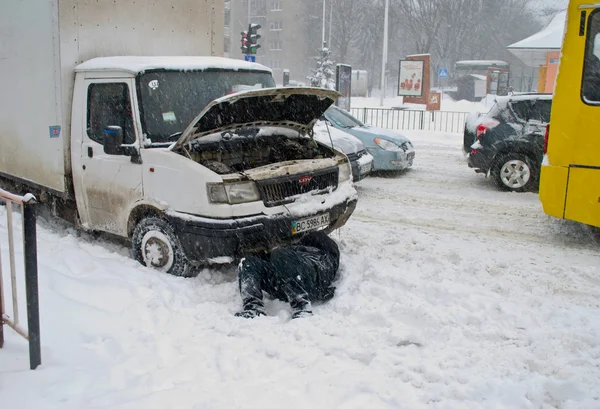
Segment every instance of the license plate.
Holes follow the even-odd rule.
[[[296,221],[292,221],[292,234],[296,234],[328,226],[330,222],[330,217],[329,213],[323,214],[307,218]]]

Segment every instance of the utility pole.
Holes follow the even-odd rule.
[[[326,28],[325,30],[326,22],[326,0],[323,0],[323,15],[322,34],[322,44],[326,43],[325,42],[325,40]]]
[[[380,107],[383,107],[384,96],[385,92],[385,77],[387,61],[388,49],[388,26],[389,4],[389,0],[386,0],[385,4],[384,23],[384,35],[383,48],[382,65],[381,84]]]
[[[251,4],[252,0],[248,0],[247,21],[248,19],[247,23],[248,27],[251,23]]]
[[[329,47],[331,47],[331,43],[332,27],[333,6],[333,1],[331,0],[330,1],[330,11],[329,26],[328,43]]]

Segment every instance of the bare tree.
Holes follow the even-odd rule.
[[[364,17],[364,2],[355,0],[331,0],[334,12],[332,18],[332,42],[331,46],[337,60],[341,62],[347,62],[351,48],[359,37],[359,28]]]
[[[445,6],[446,0],[395,0],[396,8],[401,16],[403,16],[403,21],[407,26],[412,35],[412,39],[415,43],[417,53],[428,53],[432,51],[444,21],[446,11]]]

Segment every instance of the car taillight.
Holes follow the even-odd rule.
[[[548,143],[549,137],[549,131],[550,125],[549,123],[546,127],[546,130],[544,140],[543,151],[545,155],[547,152]]]
[[[486,133],[487,129],[487,128],[485,125],[481,124],[477,126],[476,131],[476,137],[479,138]]]

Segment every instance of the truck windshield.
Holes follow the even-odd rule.
[[[177,137],[204,108],[213,100],[232,93],[250,89],[274,87],[275,84],[271,74],[266,72],[214,70],[216,71],[148,71],[138,76],[138,88],[140,103],[140,113],[143,130],[146,135],[153,143],[175,141]]]

